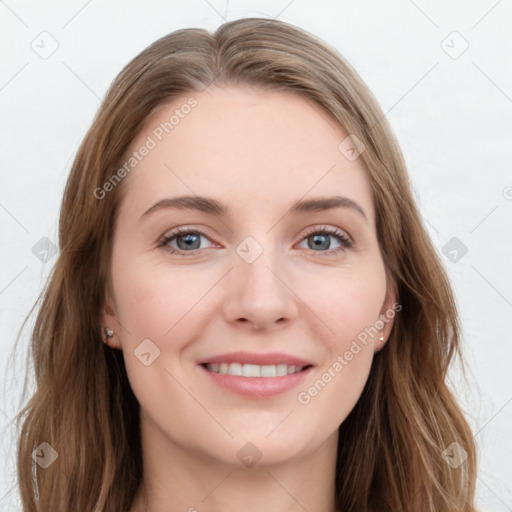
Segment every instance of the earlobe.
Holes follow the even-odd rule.
[[[104,304],[100,327],[101,331],[102,341],[111,348],[121,348],[120,337],[120,326],[116,314],[113,301],[109,295]]]
[[[388,284],[386,295],[379,316],[378,327],[380,328],[380,332],[376,346],[375,351],[381,350],[389,338],[394,322],[394,318],[397,311],[400,311],[401,307],[397,301],[397,293],[394,284]]]
[[[377,343],[376,343],[374,348],[374,352],[378,352],[379,351],[384,347],[385,343],[385,341],[384,334],[381,332],[378,339]]]
[[[102,330],[102,340],[106,345],[111,346],[110,340],[114,337],[115,333],[113,330],[108,327],[103,327]]]

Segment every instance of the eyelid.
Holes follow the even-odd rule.
[[[313,233],[322,232],[326,232],[335,235],[339,235],[343,234],[346,238],[350,240],[351,243],[355,243],[355,242],[351,235],[345,230],[341,228],[334,226],[326,224],[316,224],[305,228],[305,232],[301,232],[301,240]]]
[[[160,238],[161,239],[172,236],[177,236],[175,235],[191,232],[201,234],[213,240],[215,239],[214,236],[210,234],[210,230],[207,228],[200,227],[193,224],[185,224],[187,225],[177,226],[166,231]]]

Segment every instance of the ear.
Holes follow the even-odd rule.
[[[110,293],[107,293],[101,316],[101,333],[103,341],[105,341],[108,346],[112,348],[121,349],[122,346],[121,341],[121,333],[122,329],[116,314],[116,307],[113,298]],[[113,336],[106,339],[105,328],[108,328],[113,331]]]
[[[396,313],[402,309],[402,305],[397,302],[397,293],[395,285],[389,282],[389,279],[385,298],[379,314],[379,318],[375,325],[380,330],[375,345],[375,352],[381,350],[384,346],[389,338],[393,326]],[[381,335],[383,339],[381,340]]]

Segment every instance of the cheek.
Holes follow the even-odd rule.
[[[205,292],[205,284],[204,277],[183,268],[171,269],[160,262],[158,264],[144,256],[135,256],[131,258],[124,252],[124,257],[119,259],[119,265],[113,267],[112,275],[118,318],[122,325],[122,349],[127,372],[133,392],[145,410],[150,411],[156,416],[171,394],[180,392],[179,386],[170,375],[174,373],[174,364],[190,336],[191,325],[197,325],[199,308],[194,306]],[[185,409],[189,406],[186,397],[179,407]]]
[[[384,268],[377,263],[362,272],[357,272],[353,269],[341,272],[337,280],[329,284],[328,291],[322,300],[318,299],[314,308],[330,329],[324,329],[322,339],[329,355],[315,374],[299,391],[297,401],[309,411],[317,410],[318,414],[327,415],[326,420],[334,429],[345,419],[357,402],[363,390],[368,378],[374,354],[374,340],[378,339],[380,332],[375,326],[378,320],[386,290]]]
[[[200,299],[200,292],[204,293],[204,284],[192,271],[188,271],[181,268],[171,269],[161,262],[156,263],[148,257],[142,256],[136,256],[131,259],[127,256],[118,267],[114,266],[112,274],[113,278],[118,317],[129,334],[123,338],[123,345],[126,338],[130,339],[130,343],[138,343],[145,338],[153,339],[157,344],[163,344],[164,340],[171,338],[176,338],[176,332],[187,323],[180,320],[185,317],[190,309]]]
[[[352,341],[358,338],[364,342],[364,333],[370,332],[378,339],[379,333],[375,334],[375,324],[378,320],[386,292],[386,285],[384,267],[377,261],[360,269],[352,268],[342,269],[335,279],[330,279],[325,284],[323,293],[315,292],[315,310],[319,312],[320,318],[324,319],[330,334],[324,337],[329,344],[331,353],[336,351],[336,355],[349,349]],[[371,336],[367,335],[368,344],[372,343]]]

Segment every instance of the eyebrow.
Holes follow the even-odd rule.
[[[223,217],[233,217],[233,212],[229,207],[215,199],[202,196],[193,196],[188,195],[172,198],[165,198],[157,202],[142,214],[141,219],[156,211],[168,208],[172,208],[186,210],[197,210],[212,215]],[[331,197],[322,197],[305,200],[299,200],[292,205],[287,214],[297,215],[309,212],[315,212],[324,211],[336,208],[347,208],[357,212],[368,222],[368,219],[364,211],[359,204],[349,198],[341,196],[333,196]]]

